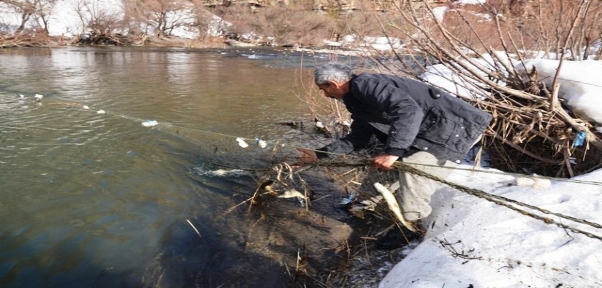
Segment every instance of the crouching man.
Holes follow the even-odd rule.
[[[462,160],[469,150],[480,138],[492,119],[490,114],[475,107],[466,102],[428,84],[416,80],[385,74],[354,74],[351,68],[339,63],[328,63],[318,67],[314,72],[315,83],[325,96],[342,101],[351,115],[352,122],[350,134],[316,150],[306,149],[298,149],[302,152],[301,161],[310,163],[333,154],[342,154],[363,149],[370,143],[374,136],[385,145],[383,152],[372,159],[373,165],[381,170],[390,170],[395,162],[400,160],[425,172],[444,179],[451,174],[453,168]],[[430,215],[432,209],[430,205],[431,196],[439,186],[437,182],[421,176],[399,171],[398,181],[389,184],[391,190],[399,190],[395,194],[402,211],[403,219],[414,226],[419,226],[417,221]],[[404,244],[390,233],[377,241],[379,248],[397,248]],[[374,181],[374,177],[367,177],[365,181]],[[412,233],[404,228],[405,233]]]

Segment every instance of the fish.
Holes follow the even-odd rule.
[[[403,225],[411,231],[416,232],[417,228],[410,223],[406,221],[402,215],[401,210],[397,201],[392,193],[385,187],[379,182],[375,182],[374,185],[375,189],[381,194],[387,203],[389,208]]]
[[[158,125],[158,122],[155,120],[146,120],[141,123],[143,125],[141,126],[148,127],[152,127]]]
[[[289,189],[291,190],[286,190],[281,194],[276,197],[280,198],[297,198],[304,199],[306,198],[304,194],[294,189]]]
[[[243,148],[247,148],[249,145],[245,142],[243,138],[239,137],[235,139],[237,140],[236,141],[238,142],[239,146]]]
[[[265,141],[259,138],[256,138],[257,144],[258,146],[262,148],[266,148],[267,144]]]
[[[294,189],[289,189],[291,190],[286,190],[281,194],[276,197],[281,198],[297,198],[299,201],[302,207],[305,207],[309,197],[304,197],[306,196],[302,193]]]

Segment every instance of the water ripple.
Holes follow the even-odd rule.
[[[173,230],[185,236],[199,237],[184,221],[193,218],[207,245],[198,247],[226,249],[219,237],[238,233],[213,224],[216,215],[237,204],[233,196],[244,194],[254,184],[252,175],[238,177],[238,170],[262,162],[255,159],[273,156],[269,150],[254,146],[242,151],[234,140],[238,137],[266,139],[270,145],[286,138],[287,128],[273,124],[306,112],[293,93],[292,83],[298,82],[299,72],[294,63],[263,52],[253,52],[271,59],[248,59],[237,54],[232,56],[214,52],[195,52],[160,49],[71,47],[63,49],[4,49],[0,53],[0,216],[0,287],[51,287],[132,286],[139,286],[149,264],[170,265],[156,260],[161,253],[177,250],[179,243],[170,240]],[[223,174],[214,163],[232,165]],[[157,121],[158,125],[149,128],[142,125],[145,120]],[[264,68],[271,64],[288,68],[278,69]],[[44,97],[39,103],[32,97],[42,93]],[[230,223],[238,223],[231,213]]]

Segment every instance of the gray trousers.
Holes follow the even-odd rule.
[[[399,188],[397,189],[396,198],[401,207],[404,219],[408,221],[415,221],[427,217],[431,214],[432,210],[430,205],[431,197],[437,189],[441,188],[445,184],[426,178],[426,177],[399,171]],[[452,173],[454,168],[457,167],[457,163],[448,160],[442,163],[433,155],[424,151],[420,151],[403,159],[403,162],[415,168],[445,180]],[[397,187],[390,187],[393,190]]]
[[[430,205],[431,197],[443,184],[425,177],[397,170],[384,171],[376,168],[370,168],[366,177],[362,184],[360,191],[374,190],[373,185],[377,181],[390,189],[394,194],[402,211],[402,215],[406,221],[416,221],[420,219],[428,217],[431,213],[432,209]],[[453,171],[457,164],[451,161],[440,161],[433,155],[427,152],[419,151],[402,159],[404,163],[445,180]],[[375,193],[371,192],[369,195]]]

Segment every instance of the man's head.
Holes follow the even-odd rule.
[[[316,68],[314,72],[315,82],[320,90],[324,91],[326,97],[340,99],[349,91],[349,81],[353,76],[353,72],[351,68],[340,63],[330,62],[331,63],[324,64]]]

